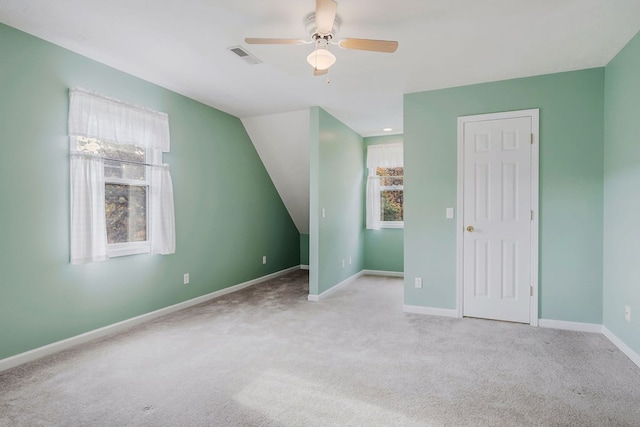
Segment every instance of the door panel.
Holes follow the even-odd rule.
[[[463,221],[465,229],[463,239],[463,315],[467,316],[530,323],[531,253],[531,141],[532,121],[530,116],[506,119],[471,122],[464,123],[463,147],[464,165],[463,201],[464,205]]]

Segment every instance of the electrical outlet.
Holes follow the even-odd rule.
[[[189,274],[190,273],[185,273],[183,279],[183,281],[185,285],[189,284],[190,279]]]
[[[629,305],[625,305],[625,320],[629,322],[631,321],[631,310]]]
[[[267,263],[267,257],[266,255],[262,257],[262,263],[265,264]]]
[[[421,288],[423,287],[422,278],[420,277],[416,277],[414,282],[415,286],[415,288]]]

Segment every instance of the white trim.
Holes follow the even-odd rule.
[[[314,302],[318,302],[323,299],[331,295],[339,290],[348,284],[360,277],[364,273],[361,271],[357,273],[339,283],[335,285],[329,289],[318,295],[314,295],[308,294],[308,301]]]
[[[531,112],[532,128],[532,134],[531,177],[531,209],[533,213],[533,218],[531,222],[531,282],[533,289],[533,294],[531,298],[531,320],[530,324],[537,327],[539,323],[539,285],[538,281],[539,257],[539,181],[539,172],[540,168],[539,163],[540,132],[539,115],[539,109],[527,110]]]
[[[168,314],[197,305],[219,297],[266,281],[300,269],[296,266],[254,279],[240,284],[229,287],[198,297],[160,309],[122,321],[50,344],[0,360],[0,372],[7,370],[25,363],[30,362],[99,338],[119,332]]]
[[[309,270],[309,265],[302,265],[301,263],[300,268],[302,270]]]
[[[389,277],[404,277],[404,272],[389,271],[375,270],[362,270],[361,273],[363,275],[386,276]]]
[[[464,123],[492,120],[498,120],[522,117],[531,117],[531,131],[533,135],[533,141],[531,155],[531,209],[534,213],[531,223],[531,284],[533,288],[533,295],[530,299],[530,324],[538,327],[539,297],[538,271],[539,265],[539,147],[540,136],[539,121],[539,109],[530,109],[497,113],[458,117],[457,166],[457,220],[456,234],[457,254],[456,271],[457,293],[457,317],[463,317],[463,303],[464,299],[463,278],[463,268],[464,196],[463,192],[464,184],[464,158],[463,154],[464,128]]]
[[[632,349],[621,340],[607,328],[603,324],[602,331],[603,335],[607,338],[620,350],[628,357],[640,368],[640,355]]]
[[[457,309],[447,309],[430,307],[403,305],[403,312],[407,313],[428,315],[437,316],[459,318]]]
[[[380,221],[380,225],[381,229],[403,229],[404,227],[404,221]]]
[[[546,328],[565,330],[580,332],[597,333],[603,333],[603,327],[601,324],[587,323],[574,322],[568,321],[563,321],[547,319],[539,319],[539,327]]]
[[[142,254],[150,254],[151,250],[151,246],[149,240],[138,242],[129,242],[110,244],[108,246],[108,254],[110,258],[133,255]],[[148,216],[147,217],[147,230],[149,229]]]

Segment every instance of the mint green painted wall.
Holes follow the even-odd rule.
[[[401,272],[404,271],[404,229],[391,229],[371,230],[365,229],[364,234],[364,252],[365,256],[364,263],[364,268],[368,270],[375,270]],[[368,137],[364,138],[363,191],[366,195],[366,179],[368,172],[366,165],[366,160],[367,146],[372,145],[398,143],[403,143],[403,135],[385,135],[387,136]]]
[[[310,112],[309,147],[310,157],[310,203],[309,226],[309,295],[319,295],[319,265],[320,260],[319,253],[320,229],[319,225],[320,213],[319,203],[320,171],[320,107],[311,107]]]
[[[523,109],[540,108],[540,255],[539,259],[540,301],[540,318],[591,323],[602,323],[603,136],[604,98],[604,69],[599,68],[404,95],[405,124],[405,304],[452,309],[456,308],[456,220],[445,220],[445,207],[456,207],[457,177],[457,118],[461,116]],[[413,285],[414,277],[424,277],[424,287],[416,290]]]
[[[310,230],[310,294],[318,295],[362,270],[364,263],[364,203],[362,166],[363,162],[363,140],[359,135],[322,109],[314,106],[311,110],[311,175],[310,179],[311,185],[310,197],[311,201]],[[320,211],[324,208],[327,215],[323,218]],[[341,266],[345,259],[345,267]],[[349,265],[349,256],[352,261]]]
[[[300,264],[303,265],[309,265],[309,235],[307,234],[300,234]]]
[[[0,147],[0,238],[0,359],[180,302],[299,264],[299,233],[289,216],[239,119],[6,26],[0,24]],[[171,166],[175,196],[177,245],[176,254],[167,256],[141,255],[117,258],[101,263],[73,266],[69,262],[69,146],[67,133],[68,87],[79,86],[168,113],[171,127],[171,151],[164,158]],[[191,285],[186,286],[181,283],[185,272],[190,272]],[[268,265],[262,265],[262,255],[268,255]]]
[[[638,354],[640,351],[640,261],[640,240],[637,235],[638,219],[640,211],[640,140],[637,127],[640,120],[640,33],[606,66],[605,77],[604,219],[604,325]],[[625,305],[631,306],[631,322],[625,321],[624,315]]]
[[[403,245],[404,241],[404,229],[383,229],[381,230],[365,230],[365,254],[364,269],[369,270],[375,270],[395,272],[404,272],[404,249]]]

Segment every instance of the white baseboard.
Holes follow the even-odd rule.
[[[338,291],[343,287],[355,280],[361,276],[362,276],[362,271],[357,273],[337,284],[333,286],[333,287],[318,295],[308,295],[308,300],[313,302],[317,302],[325,298]]]
[[[361,275],[372,275],[379,276],[398,277],[404,277],[404,272],[387,271],[377,270],[363,270]]]
[[[539,319],[539,326],[544,328],[548,328],[566,330],[579,332],[598,333],[603,333],[603,327],[601,324],[585,323],[567,321],[563,321],[547,319]]]
[[[406,313],[419,314],[439,316],[457,318],[459,317],[456,309],[448,309],[429,307],[419,306],[403,305],[403,311]]]
[[[301,263],[300,268],[300,269],[305,270],[309,270],[309,265],[302,265]]]
[[[640,354],[637,353],[627,345],[614,334],[610,330],[604,326],[602,326],[602,331],[603,335],[607,338],[617,347],[639,367],[640,367]]]
[[[4,371],[28,362],[65,350],[90,341],[128,329],[132,327],[154,319],[219,297],[266,281],[300,269],[299,265],[290,268],[223,289],[198,297],[160,309],[138,316],[113,324],[53,343],[22,353],[0,360],[0,372]]]

